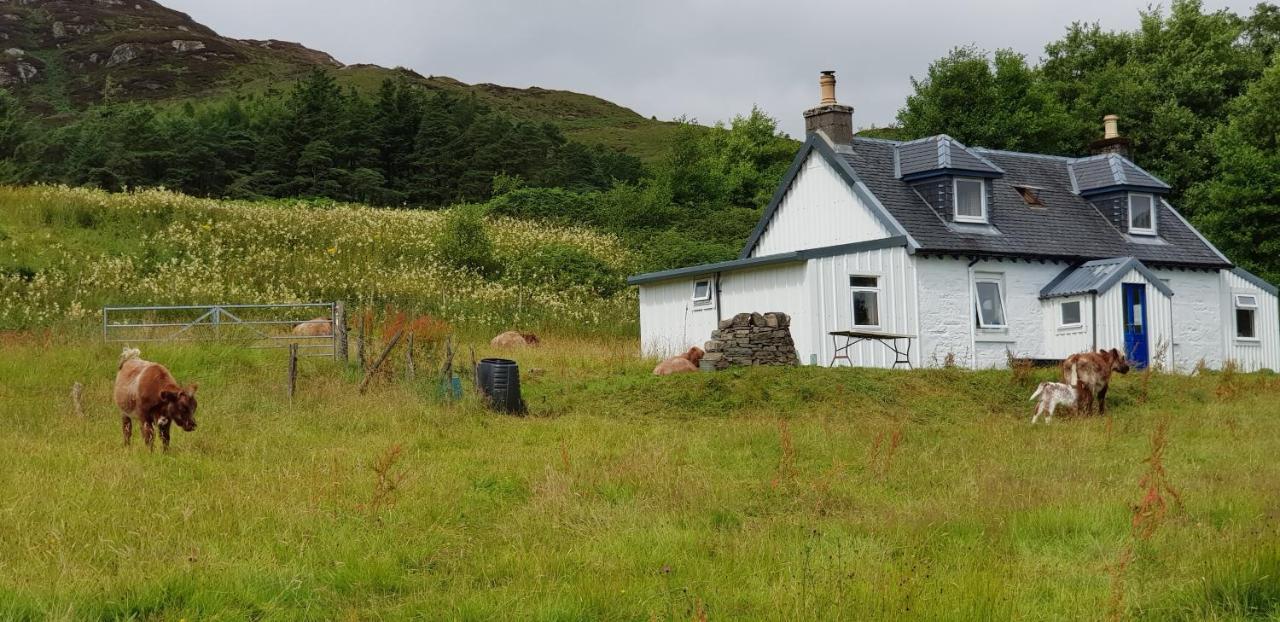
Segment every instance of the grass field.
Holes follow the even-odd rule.
[[[1130,374],[1113,387],[1111,419],[1058,417],[1051,425],[1029,426],[1031,378],[1005,371],[764,369],[654,379],[632,340],[549,338],[543,348],[520,353],[531,417],[488,415],[470,398],[457,405],[440,405],[430,382],[386,382],[359,396],[356,374],[323,360],[305,360],[298,396],[291,405],[284,395],[281,356],[220,346],[148,348],[143,353],[200,385],[196,432],[177,432],[169,454],[120,445],[119,418],[108,397],[119,348],[54,333],[8,334],[0,351],[0,619],[262,620],[403,619],[617,620],[998,619],[1278,619],[1280,609],[1280,378],[1214,373],[1196,377]],[[85,383],[85,418],[73,415],[67,390],[76,380]]]

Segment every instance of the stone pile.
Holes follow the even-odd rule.
[[[718,330],[712,331],[711,338],[705,345],[706,354],[700,363],[703,370],[722,370],[732,366],[771,365],[799,365],[798,355],[789,328],[791,319],[784,312],[743,313],[721,321]]]

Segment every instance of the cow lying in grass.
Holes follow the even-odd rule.
[[[1057,406],[1075,408],[1084,389],[1078,380],[1077,368],[1073,365],[1068,383],[1046,382],[1041,382],[1030,399],[1039,401],[1031,423],[1034,425],[1042,414],[1046,414],[1046,424],[1051,421]]]
[[[293,328],[292,333],[294,336],[305,337],[333,336],[332,321],[328,318],[322,317],[313,319],[300,323]]]
[[[114,389],[114,400],[123,413],[123,434],[126,447],[132,440],[132,417],[138,418],[142,427],[142,436],[149,449],[154,449],[154,428],[158,426],[165,451],[169,448],[171,423],[176,423],[184,430],[190,432],[197,427],[193,416],[197,406],[195,395],[197,387],[194,383],[186,388],[179,386],[168,370],[160,364],[143,360],[138,349],[126,348],[122,351]]]
[[[495,336],[490,343],[491,347],[506,348],[533,346],[537,346],[541,342],[535,334],[516,331],[508,331]]]
[[[668,358],[655,367],[652,374],[661,376],[682,373],[698,372],[698,366],[705,353],[701,348],[693,347],[684,354]]]
[[[1113,349],[1074,354],[1064,360],[1061,367],[1064,380],[1068,379],[1068,372],[1078,373],[1078,381],[1085,388],[1080,394],[1081,405],[1078,410],[1083,414],[1089,414],[1096,399],[1099,415],[1105,415],[1106,397],[1112,372],[1127,374],[1130,368],[1127,358],[1118,349]]]

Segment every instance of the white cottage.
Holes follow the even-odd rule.
[[[629,282],[639,286],[642,349],[649,355],[668,355],[705,342],[721,320],[743,312],[781,311],[792,315],[792,334],[803,363],[831,365],[840,353],[855,365],[889,367],[901,356],[917,367],[953,362],[975,368],[1006,365],[1009,356],[1058,360],[1072,353],[1099,348],[1121,348],[1139,366],[1155,363],[1187,371],[1202,361],[1215,369],[1231,359],[1247,370],[1280,369],[1280,320],[1276,287],[1234,265],[1167,202],[1169,186],[1125,158],[1129,142],[1118,134],[1116,116],[1106,117],[1104,138],[1091,145],[1094,156],[1075,158],[972,148],[944,135],[906,142],[853,137],[852,108],[836,103],[834,72],[823,72],[821,105],[805,112],[807,138],[737,260],[633,276]],[[839,334],[897,336],[897,340],[858,339]]]

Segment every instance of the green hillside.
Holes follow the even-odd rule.
[[[292,42],[241,40],[224,37],[186,16],[151,0],[76,2],[55,0],[0,3],[0,86],[12,90],[33,112],[46,117],[72,114],[105,101],[183,102],[217,95],[261,93],[288,83],[319,67],[332,69],[340,83],[371,92],[385,79],[403,77],[429,90],[468,96],[520,120],[553,123],[575,141],[621,149],[648,161],[658,154],[677,124],[645,118],[631,110],[590,95],[537,88],[520,89],[488,84],[469,85],[443,76],[426,77],[408,70],[365,65],[344,66],[327,54]]]

